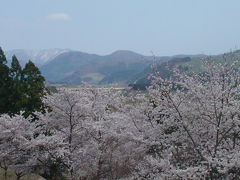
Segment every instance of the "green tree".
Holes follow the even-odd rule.
[[[13,114],[11,115],[17,114],[21,111],[22,107],[22,101],[24,89],[23,88],[22,81],[21,76],[22,78],[22,69],[20,64],[16,56],[14,55],[12,58],[11,68],[10,68],[11,88],[11,92],[9,101],[11,105],[10,113],[8,114]]]
[[[19,80],[21,79],[21,75],[22,69],[20,64],[16,56],[14,54],[12,57],[12,61],[10,71],[10,75],[13,80]]]
[[[7,64],[7,60],[2,49],[0,47],[0,114],[6,113],[10,115],[19,114],[22,110],[25,116],[34,115],[35,111],[41,112],[45,112],[45,106],[42,100],[48,91],[46,90],[44,82],[45,80],[38,68],[34,64],[34,63],[30,61],[25,65],[24,69],[22,69],[20,64],[15,54],[12,58],[11,67],[9,68]]]
[[[24,115],[26,116],[33,115],[34,117],[34,112],[36,111],[41,112],[45,112],[45,108],[46,108],[42,100],[42,98],[46,95],[47,91],[44,82],[45,80],[38,68],[35,66],[33,62],[29,61],[25,66],[23,70],[22,71],[21,82],[23,86],[23,97],[21,102],[22,104],[22,108],[25,113]]]
[[[11,92],[10,88],[11,80],[9,76],[9,67],[7,65],[7,60],[1,47],[0,48],[0,114],[7,113],[9,113],[10,106],[9,101],[9,96]]]

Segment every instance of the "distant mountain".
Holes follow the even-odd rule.
[[[196,58],[205,57],[205,55],[187,55],[165,56],[158,57],[150,56],[145,56],[131,51],[125,50],[119,50],[112,53],[104,56],[65,49],[34,50],[26,50],[20,49],[18,50],[12,50],[5,52],[6,55],[9,60],[11,59],[12,55],[16,55],[22,65],[24,65],[29,59],[33,61],[40,69],[45,78],[49,82],[60,83],[76,85],[80,85],[85,83],[99,85],[115,84],[124,85],[140,83],[144,84],[148,81],[146,77],[152,72],[151,66],[153,62],[159,64],[173,59],[186,58],[184,57]]]
[[[80,85],[86,83],[98,85],[115,84],[125,85],[132,84],[138,82],[145,78],[151,71],[151,64],[157,61],[157,65],[170,60],[173,58],[196,57],[202,57],[205,55],[188,55],[166,56],[159,57],[149,56],[145,56],[131,51],[125,50],[119,50],[108,55],[102,56],[94,54],[90,54],[78,51],[71,51],[60,54],[40,68],[47,81],[51,82],[64,83],[76,85]]]
[[[16,49],[14,50],[10,50],[5,52],[6,56],[9,61],[11,61],[12,56],[15,55],[16,55],[19,60],[21,64],[22,65],[23,65],[29,60],[33,61],[39,67],[55,58],[57,56],[63,53],[71,51],[67,49],[56,49],[38,50],[28,50],[20,49]]]
[[[131,51],[121,50],[122,51],[117,51],[109,55],[102,56],[94,54],[90,54],[77,51],[73,51],[64,53],[56,57],[51,61],[41,67],[41,70],[46,79],[51,82],[62,82],[79,85],[83,83],[100,84],[112,84],[116,83],[121,84],[128,84],[132,79],[132,77],[141,72],[153,62],[154,57],[150,56],[144,56],[140,54]],[[170,58],[164,57],[155,57],[156,60],[162,62],[167,60]]]

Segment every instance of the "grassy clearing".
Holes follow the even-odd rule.
[[[84,74],[83,78],[89,78],[92,80],[90,81],[97,82],[98,82],[102,80],[105,76],[103,74],[97,73],[89,73],[85,75]]]
[[[16,176],[15,175],[12,171],[8,171],[7,175],[7,179],[5,179],[4,175],[4,171],[1,169],[0,170],[0,180],[12,180],[16,180]],[[20,179],[23,180],[41,180],[43,179],[39,176],[35,175],[28,175],[24,176]]]

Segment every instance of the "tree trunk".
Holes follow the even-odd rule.
[[[7,169],[4,169],[4,176],[5,180],[7,180]]]
[[[24,175],[24,173],[19,172],[21,173],[16,173],[15,171],[16,178],[17,176],[16,180],[20,180]]]
[[[20,176],[17,175],[17,179],[15,180],[20,180],[22,176],[18,175]]]

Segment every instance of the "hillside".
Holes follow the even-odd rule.
[[[131,81],[133,77],[141,72],[146,68],[152,63],[154,58],[151,56],[144,56],[130,51],[120,50],[122,51],[117,51],[109,55],[102,56],[94,54],[90,54],[77,51],[73,51],[64,53],[56,57],[51,61],[40,68],[47,81],[54,82],[62,82],[72,84],[79,85],[83,83],[88,83],[101,85],[106,84],[111,84],[115,83],[120,84],[127,84]],[[168,57],[156,57],[157,61],[163,62],[169,59]]]
[[[240,63],[240,50],[235,51],[230,53],[227,53],[211,56],[200,55],[184,57],[185,56],[176,56],[174,57],[170,60],[161,64],[157,64],[157,70],[159,73],[163,78],[170,77],[172,74],[171,69],[175,67],[179,68],[184,71],[186,71],[201,72],[205,70],[203,64],[205,59],[206,60],[216,63],[231,63],[236,62]],[[148,67],[142,72],[137,76],[141,78],[136,79],[136,81],[129,85],[131,86],[135,89],[144,89],[151,83],[148,79],[149,74],[152,72],[151,67]]]
[[[161,77],[163,78],[167,78],[171,76],[172,74],[171,69],[172,69],[178,65],[192,61],[193,60],[189,57],[174,57],[170,60],[162,63],[156,63],[156,70]],[[139,78],[135,78],[135,81],[128,85],[130,86],[137,90],[137,89],[142,90],[143,90],[148,86],[150,85],[149,75],[152,73],[152,67],[150,66],[136,76]]]
[[[209,56],[205,58],[201,58],[197,57],[191,58],[191,61],[187,62],[185,62],[178,65],[181,67],[185,67],[190,71],[196,71],[194,72],[204,71],[203,62],[203,60],[207,60],[211,61],[215,63],[227,63],[240,62],[240,50],[236,50],[236,51],[226,53],[217,55]]]

